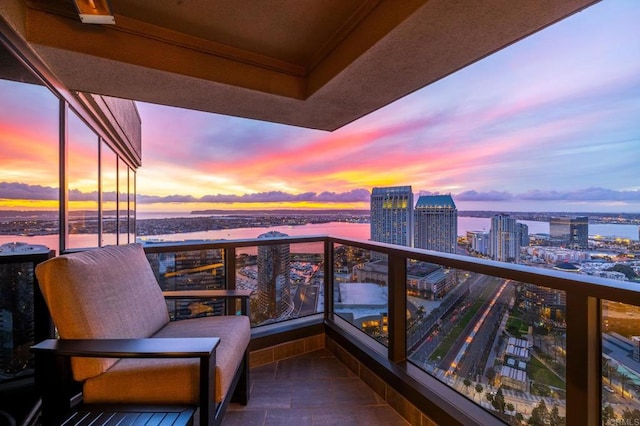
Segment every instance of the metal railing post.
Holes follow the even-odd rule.
[[[567,392],[566,409],[566,418],[567,424],[594,425],[601,425],[601,363],[602,345],[600,313],[600,299],[573,292],[567,292],[566,369],[566,388]]]
[[[406,265],[408,260],[403,256],[392,254],[388,254],[388,294],[388,336],[389,340],[388,353],[389,360],[396,363],[401,362],[406,360],[407,328],[406,314],[407,300],[406,294],[407,270]]]
[[[333,312],[334,302],[333,294],[334,288],[334,257],[333,244],[332,239],[328,238],[324,240],[324,320],[327,321],[329,317]]]
[[[236,247],[227,247],[223,249],[224,268],[225,280],[225,287],[228,291],[236,288]],[[236,313],[238,308],[236,305],[237,301],[231,303],[227,302],[226,305],[226,310],[228,315],[232,315]]]

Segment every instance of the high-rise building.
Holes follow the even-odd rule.
[[[521,238],[519,234],[519,228],[515,219],[505,214],[498,214],[493,217],[491,222],[490,241],[490,255],[494,260],[518,263],[520,258],[520,246]]]
[[[279,318],[291,311],[293,306],[290,291],[290,248],[289,244],[279,244],[277,245],[262,245],[258,247],[257,264],[257,278],[258,300],[259,313],[266,319],[274,319]],[[285,237],[288,235],[275,231],[271,231],[258,236],[259,239]]]
[[[565,247],[575,249],[588,249],[588,217],[583,216],[577,217],[550,217],[550,242],[552,245]]]
[[[449,253],[456,253],[457,243],[457,209],[451,195],[440,195],[420,196],[414,209],[414,218],[415,234],[414,247]]]
[[[467,231],[467,240],[469,241],[471,250],[479,254],[484,255],[489,254],[490,246],[489,236],[489,232],[485,231]]]
[[[528,247],[530,243],[528,227],[528,225],[518,222],[517,225],[520,238],[520,246]]]
[[[371,240],[379,242],[408,246],[413,246],[413,195],[411,186],[402,186],[398,187],[389,187],[373,188],[371,196]]]

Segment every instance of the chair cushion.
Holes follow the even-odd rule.
[[[174,403],[197,404],[199,396],[199,359],[121,359],[106,372],[85,382],[83,390],[83,399],[89,403],[158,403],[163,404]],[[249,319],[245,316],[221,316],[199,318],[170,322],[153,336],[158,338],[177,337],[220,337],[220,343],[216,352],[216,370],[215,374],[216,402],[220,402],[228,392],[234,376],[244,356],[251,337]]]
[[[64,255],[43,262],[36,267],[36,276],[53,320],[61,338],[76,339],[138,338],[151,336],[169,322],[166,303],[141,244],[131,244],[122,246],[111,246],[99,249]],[[74,379],[80,381],[100,374],[116,363],[118,359],[73,358],[72,365]]]

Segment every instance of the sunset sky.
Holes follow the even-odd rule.
[[[451,193],[459,209],[602,211],[640,211],[640,6],[640,2],[629,0],[607,0],[332,133],[140,103],[138,107],[143,120],[143,165],[138,174],[138,193],[153,197],[139,197],[139,211],[172,206],[145,204],[149,201],[219,201],[211,204],[195,203],[181,206],[199,208],[263,207],[256,202],[283,201],[282,206],[343,206],[368,208],[369,192],[373,186],[411,185],[416,193]],[[257,203],[226,204],[230,201],[252,201]]]
[[[138,212],[185,211],[200,209],[329,208],[368,208],[370,192],[374,186],[412,185],[414,193],[451,193],[459,210],[529,211],[640,212],[640,17],[640,0],[606,0],[336,131],[327,132],[137,102],[143,125],[143,164],[137,174]],[[31,140],[56,137],[55,123],[43,122],[12,140],[12,127],[5,123],[0,160],[0,196],[6,209],[12,198],[54,190],[38,167],[57,158],[43,150],[24,150]],[[0,124],[29,115],[20,112],[20,107],[55,111],[56,103],[46,104],[23,93],[20,100],[12,99],[12,111],[3,111]],[[82,159],[83,151],[77,148],[74,162],[98,170],[95,164]],[[56,114],[46,113],[54,122]],[[88,176],[78,168],[78,176]],[[0,90],[7,90],[0,80]]]

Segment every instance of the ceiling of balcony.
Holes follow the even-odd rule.
[[[327,130],[333,130],[446,76],[591,4],[595,0],[486,0],[482,1],[418,0],[110,0],[116,25],[82,24],[72,0],[28,0],[24,9],[23,36],[37,54],[64,85],[73,90]]]

